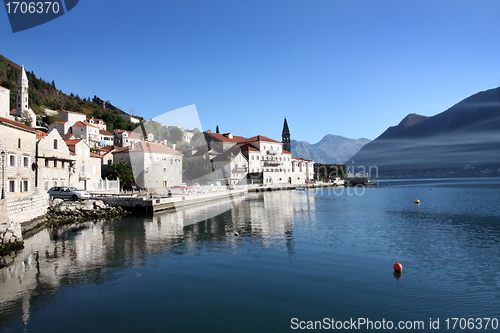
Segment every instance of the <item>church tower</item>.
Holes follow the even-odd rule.
[[[282,134],[282,146],[283,150],[285,150],[289,152],[291,152],[290,133],[287,122],[286,117],[285,117]]]
[[[28,111],[28,79],[23,65],[19,74],[17,82],[17,97],[16,102],[17,116],[18,118],[23,117],[23,113]]]

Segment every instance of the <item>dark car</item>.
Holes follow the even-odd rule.
[[[128,183],[123,185],[123,190],[128,191],[140,191],[140,187],[136,186],[138,185],[134,183]]]

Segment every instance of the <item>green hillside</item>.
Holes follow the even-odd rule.
[[[91,102],[90,98],[82,98],[72,93],[68,95],[57,89],[53,79],[50,83],[40,78],[37,78],[33,71],[26,71],[29,82],[29,105],[45,124],[49,124],[57,120],[58,116],[47,117],[43,111],[45,108],[53,110],[65,110],[79,112],[104,120],[107,124],[108,131],[119,129],[131,130],[135,129],[138,125],[126,120],[120,115],[119,111],[103,109],[96,104]],[[21,67],[8,59],[0,55],[0,85],[6,88],[10,89],[10,109],[15,109],[16,100],[16,92],[17,80]]]

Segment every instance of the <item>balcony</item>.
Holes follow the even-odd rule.
[[[276,167],[281,165],[281,163],[277,161],[271,161],[267,160],[269,161],[265,161],[264,166],[267,167]]]
[[[277,153],[273,151],[268,150],[267,153],[267,155],[277,155]]]

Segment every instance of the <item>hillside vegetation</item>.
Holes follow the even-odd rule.
[[[139,126],[125,119],[120,115],[119,111],[103,109],[91,101],[90,97],[81,99],[81,97],[72,93],[68,95],[57,89],[54,80],[49,83],[43,79],[37,78],[33,71],[26,71],[29,82],[29,87],[28,91],[29,97],[29,105],[33,110],[41,119],[47,125],[59,119],[57,116],[46,116],[44,109],[59,110],[65,110],[83,113],[87,115],[102,119],[107,123],[107,129],[111,132],[115,129],[119,129],[132,130]],[[17,85],[17,79],[21,69],[21,66],[0,55],[0,85],[10,90],[10,110],[15,109]]]

